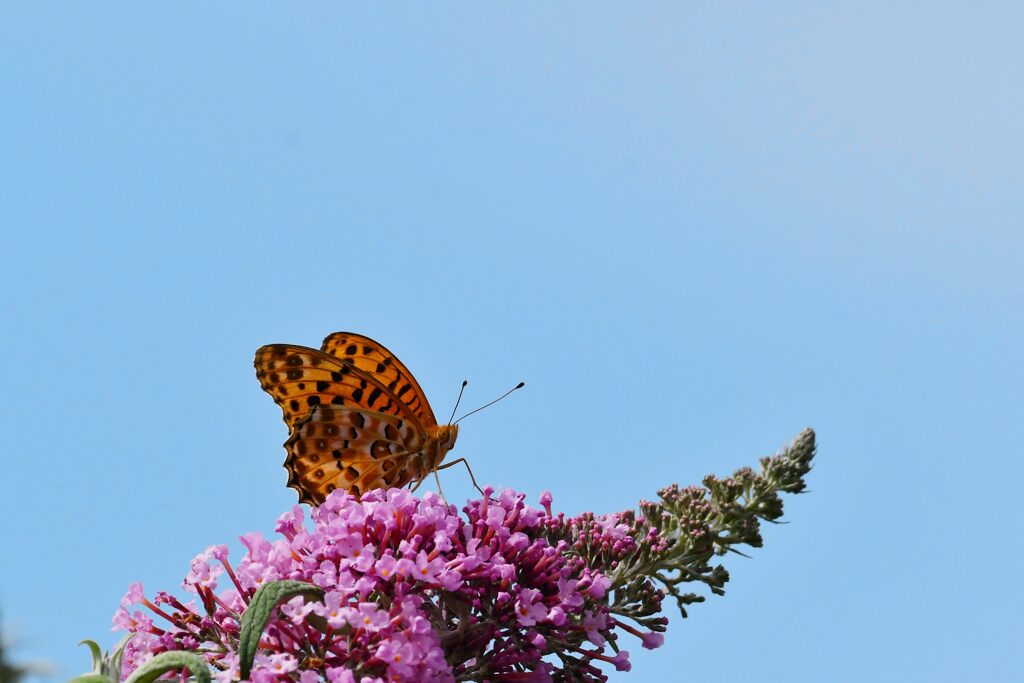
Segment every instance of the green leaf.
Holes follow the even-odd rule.
[[[92,673],[79,676],[69,680],[68,683],[117,683],[117,681],[101,674]]]
[[[197,683],[210,683],[211,677],[206,661],[202,656],[194,653],[182,651],[173,651],[159,654],[141,666],[127,679],[126,683],[151,683],[168,671],[188,668]]]
[[[125,650],[128,644],[135,635],[134,633],[127,633],[119,642],[114,651],[110,656],[108,663],[109,671],[103,672],[113,676],[115,681],[119,681],[122,669],[122,662]]]
[[[92,659],[92,673],[96,674],[101,672],[101,668],[103,658],[101,649],[98,643],[90,639],[86,639],[79,642],[79,645],[87,645],[91,651]]]
[[[313,584],[291,580],[285,580],[265,584],[258,589],[243,615],[240,627],[239,652],[241,680],[248,679],[253,665],[260,638],[274,608],[279,604],[299,595],[308,595],[322,600],[324,593],[323,589]]]

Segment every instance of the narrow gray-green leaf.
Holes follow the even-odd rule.
[[[128,633],[118,643],[108,662],[109,671],[102,672],[113,676],[115,681],[119,681],[121,674],[123,656],[127,645],[135,635],[134,633]]]
[[[84,674],[69,680],[68,683],[118,683],[115,680],[101,674],[93,673],[88,674]]]
[[[241,680],[248,679],[253,665],[260,638],[271,616],[273,609],[279,604],[299,595],[309,595],[322,600],[324,593],[323,589],[313,584],[291,580],[283,580],[264,584],[257,590],[243,616],[240,626],[239,653]]]
[[[210,683],[211,677],[206,661],[202,656],[194,653],[182,651],[173,651],[159,654],[141,666],[127,679],[126,683],[151,683],[165,673],[169,671],[187,668],[191,673],[197,683]]]
[[[79,645],[87,645],[91,651],[92,659],[92,673],[101,673],[102,655],[101,649],[98,643],[90,639],[86,639],[79,642]]]

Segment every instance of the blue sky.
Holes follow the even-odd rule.
[[[5,3],[0,10],[0,194],[4,255],[0,350],[7,359],[0,417],[4,456],[0,609],[23,658],[49,658],[60,681],[87,668],[84,636],[112,643],[109,619],[129,581],[142,580],[149,591],[177,588],[194,553],[254,529],[268,530],[294,499],[281,466],[285,425],[252,374],[252,351],[270,341],[315,345],[332,330],[360,331],[390,346],[416,374],[439,414],[448,412],[463,378],[471,380],[464,406],[479,405],[522,379],[527,390],[463,423],[456,454],[470,458],[478,479],[536,494],[547,487],[565,512],[626,509],[664,485],[753,463],[811,425],[819,432],[819,457],[808,495],[786,500],[789,526],[772,527],[752,559],[729,558],[729,591],[673,621],[663,650],[633,649],[634,672],[611,680],[1005,680],[1016,676],[1024,555],[1020,549],[1024,275],[1021,11],[1009,4],[709,6],[598,3],[378,6],[228,2],[143,6],[133,3]],[[466,476],[450,470],[445,492],[460,501],[472,492]]]

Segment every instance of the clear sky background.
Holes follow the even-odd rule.
[[[393,349],[416,374],[439,414],[448,412],[463,378],[471,380],[464,406],[479,405],[523,379],[527,390],[463,423],[456,454],[470,458],[478,479],[536,494],[550,488],[560,510],[608,512],[630,507],[662,486],[750,465],[811,425],[820,435],[809,495],[786,499],[788,525],[769,528],[751,560],[731,556],[728,592],[673,620],[661,651],[632,647],[634,670],[612,681],[1010,680],[1020,675],[1021,576],[1024,301],[1024,50],[1019,36],[1024,14],[1010,4],[750,4],[427,4],[362,7],[338,3],[6,3],[0,9],[0,190],[3,383],[0,608],[22,658],[49,658],[62,681],[89,665],[81,637],[113,644],[109,619],[129,582],[176,591],[194,553],[244,533],[265,529],[296,500],[281,466],[286,427],[253,376],[252,352],[266,342],[314,345],[335,329],[363,332]],[[462,502],[472,490],[457,469],[445,477],[446,494]]]

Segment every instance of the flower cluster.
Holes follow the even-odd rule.
[[[709,561],[738,545],[761,546],[760,520],[774,521],[782,515],[781,492],[801,493],[815,450],[814,432],[806,430],[782,453],[761,460],[760,473],[745,467],[727,478],[705,477],[704,487],[666,487],[655,502],[642,502],[638,512],[570,517],[552,512],[550,493],[541,496],[539,509],[525,504],[522,494],[485,488],[483,498],[468,502],[461,512],[431,492],[418,499],[405,489],[371,491],[358,498],[337,490],[307,518],[299,505],[278,519],[276,541],[251,532],[241,539],[247,552],[237,565],[230,563],[226,546],[213,546],[195,558],[183,585],[195,597],[186,603],[163,591],[149,599],[137,582],[130,587],[114,617],[114,627],[132,636],[119,659],[122,678],[163,658],[161,672],[206,662],[219,683],[250,679],[253,683],[374,683],[474,681],[607,681],[603,669],[630,670],[629,653],[618,645],[623,632],[638,638],[644,648],[660,647],[668,620],[661,614],[663,598],[673,596],[681,610],[705,597],[680,591],[682,583],[703,583],[713,594],[722,594],[729,572]]]
[[[298,595],[284,602],[266,627],[250,679],[257,683],[288,679],[309,683],[324,679],[337,683],[357,681],[549,680],[566,666],[541,661],[546,655],[559,654],[587,681],[605,678],[592,662],[606,661],[623,670],[629,667],[627,652],[606,653],[617,624],[607,608],[608,577],[589,567],[565,540],[550,542],[545,531],[558,522],[546,512],[524,504],[523,496],[509,489],[466,504],[464,517],[433,493],[418,499],[405,489],[371,491],[359,499],[338,490],[312,512],[312,527],[308,529],[300,506],[278,519],[275,542],[253,532],[241,539],[248,552],[236,567],[229,562],[225,545],[212,547],[195,558],[183,585],[199,599],[187,604],[164,592],[149,600],[138,583],[132,585],[114,616],[114,627],[135,633],[124,654],[125,676],[156,653],[178,650],[202,652],[224,683],[239,679],[238,638],[242,616],[259,587],[280,580],[306,581],[324,590],[321,601]],[[592,541],[614,545],[623,542],[623,531],[608,521]],[[218,591],[226,576],[230,585]]]

